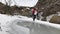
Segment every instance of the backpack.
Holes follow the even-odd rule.
[[[37,11],[35,9],[34,15],[37,15]]]

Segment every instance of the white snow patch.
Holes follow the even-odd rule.
[[[38,0],[11,0],[11,5],[9,6],[14,6],[15,5],[19,7],[22,6],[29,7],[33,7],[37,4]],[[5,4],[6,4],[5,1],[6,0],[0,0],[0,2],[4,3]],[[8,4],[10,3],[8,1],[10,0],[7,0]]]

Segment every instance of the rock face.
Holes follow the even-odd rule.
[[[2,4],[0,1],[0,13],[2,14],[6,14],[10,15],[19,14],[25,16],[29,16],[30,13],[28,12],[31,10],[25,9],[28,7],[23,7],[11,6],[12,7]]]
[[[55,23],[60,24],[60,16],[53,16],[50,21],[51,23]]]
[[[60,11],[60,1],[58,0],[39,0],[36,6],[37,8],[38,6],[39,10],[44,12],[43,15],[45,17],[55,13]]]
[[[42,15],[43,17],[46,17],[50,15],[60,11],[60,1],[59,0],[39,0],[35,7],[37,7],[40,13],[42,11],[43,13]],[[12,6],[12,7],[9,7],[9,6],[5,5],[4,4],[0,3],[0,12],[5,13],[5,14],[11,14],[12,15],[16,9],[17,13],[20,13],[22,15],[28,16],[28,14],[31,14],[28,11],[31,11],[26,9],[27,7],[17,7],[17,6]],[[26,12],[26,15],[23,13]],[[31,8],[30,6],[29,8]],[[22,10],[24,10],[23,12]],[[27,14],[28,13],[28,14]]]

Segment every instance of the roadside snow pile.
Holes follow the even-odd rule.
[[[6,32],[10,34],[29,34],[29,29],[25,27],[19,26],[16,25],[16,22],[20,21],[16,19],[19,19],[21,18],[22,19],[23,18],[23,19],[26,18],[28,17],[24,17],[24,18],[23,17],[22,15],[21,17],[15,16],[11,16],[0,14],[0,26],[2,30],[2,33]],[[15,20],[16,20],[16,21],[15,22]],[[0,31],[0,33],[1,33],[1,32]]]
[[[10,23],[8,22],[12,20],[17,18],[11,16],[5,15],[0,14],[0,19],[1,27],[2,31],[6,31],[10,29],[9,26],[11,23],[11,21]]]

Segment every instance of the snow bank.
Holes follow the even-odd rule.
[[[17,19],[19,19],[17,16],[8,16],[8,15],[3,15],[3,14],[0,14],[0,22],[1,24],[0,24],[1,26],[0,26],[2,30],[2,32],[0,32],[1,33],[3,32],[4,33],[4,32],[7,32],[7,34],[9,33],[9,34],[29,34],[29,29],[25,27],[22,27],[22,26],[17,26],[17,25],[15,25],[18,20]],[[21,17],[23,17],[22,15]],[[16,20],[15,22],[14,20]],[[13,21],[14,21],[14,22]]]

